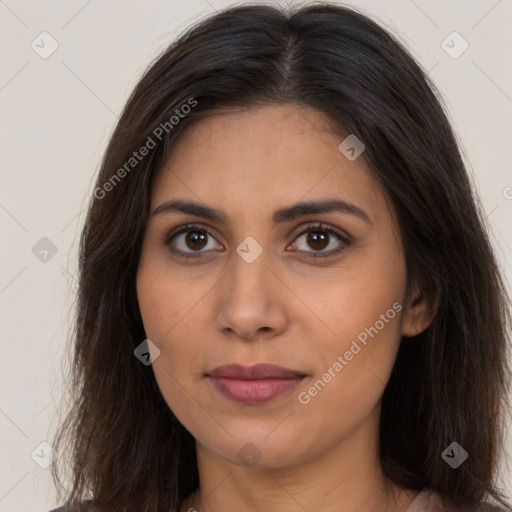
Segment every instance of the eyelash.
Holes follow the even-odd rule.
[[[338,254],[351,244],[351,241],[348,236],[341,231],[333,227],[324,226],[322,223],[315,223],[308,226],[294,237],[294,241],[310,231],[321,231],[337,237],[342,244],[339,248],[327,252],[309,251],[298,251],[307,253],[308,257],[319,258],[331,257]],[[201,256],[202,252],[198,251],[189,253],[170,248],[171,243],[173,239],[181,234],[193,231],[205,232],[209,236],[213,237],[206,228],[198,224],[187,224],[168,234],[164,240],[164,245],[168,247],[173,254],[180,258],[187,259]]]

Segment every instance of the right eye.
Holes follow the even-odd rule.
[[[206,229],[199,225],[194,224],[190,224],[181,227],[169,234],[166,238],[164,243],[172,253],[181,258],[200,257],[202,253],[206,252],[201,249],[214,250],[223,248],[219,243],[217,247],[213,244],[209,244],[208,238],[215,240],[211,234]]]

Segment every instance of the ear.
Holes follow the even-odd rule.
[[[407,337],[412,337],[417,335],[427,329],[432,322],[438,310],[440,300],[437,287],[432,286],[430,287],[426,286],[422,287],[415,285],[406,303],[405,311],[403,315],[402,326],[402,336]]]

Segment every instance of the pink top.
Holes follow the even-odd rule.
[[[476,509],[469,506],[459,505],[459,506],[452,504],[447,500],[443,500],[439,494],[431,490],[425,489],[420,492],[405,512],[468,512]],[[482,512],[498,512],[504,510],[490,504],[486,504],[481,506],[478,510]]]

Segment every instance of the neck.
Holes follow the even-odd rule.
[[[368,421],[350,436],[315,458],[309,457],[307,461],[290,467],[262,468],[240,466],[215,455],[200,443],[196,442],[200,486],[197,492],[187,498],[181,508],[181,512],[226,512],[244,510],[254,512],[295,512],[299,510],[321,510],[325,512],[354,512],[364,510],[368,512],[405,512],[418,492],[399,487],[386,478],[381,469],[378,458],[378,411],[375,411],[375,421]]]

